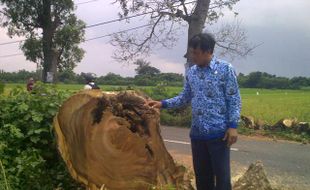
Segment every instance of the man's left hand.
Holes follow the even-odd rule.
[[[238,134],[237,129],[233,128],[228,128],[228,130],[227,130],[223,139],[224,141],[227,140],[227,144],[229,147],[233,144],[237,142]]]

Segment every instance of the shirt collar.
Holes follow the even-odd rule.
[[[212,69],[210,70],[215,70],[216,69],[216,65],[218,61],[215,55],[212,55],[212,57],[209,64],[207,66],[201,67],[196,65],[196,67],[200,70],[204,70],[208,68]]]
[[[211,69],[212,70],[213,70],[217,67],[215,66],[217,61],[217,60],[215,56],[213,55],[211,60],[209,66]]]

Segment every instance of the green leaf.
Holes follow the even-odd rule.
[[[36,122],[41,122],[43,120],[43,116],[41,114],[35,113],[37,114],[32,115],[32,120]]]
[[[37,136],[32,136],[31,138],[30,136],[30,141],[34,143],[36,143],[40,141],[40,138]]]
[[[29,107],[27,104],[23,103],[18,106],[20,108],[18,109],[22,111],[26,111],[30,108]]]
[[[42,128],[34,130],[35,135],[36,134],[39,134],[43,132],[49,132],[48,129]]]
[[[23,138],[24,136],[20,129],[15,126],[16,125],[9,124],[5,124],[4,127],[5,128],[9,129],[9,133],[11,137],[19,138]]]

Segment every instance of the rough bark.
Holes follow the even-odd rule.
[[[43,37],[43,53],[44,57],[43,70],[43,77],[42,77],[44,82],[47,82],[47,73],[49,72],[53,73],[53,81],[51,82],[55,82],[55,78],[57,70],[57,55],[55,51],[54,49],[53,51],[53,37],[56,29],[51,18],[51,1],[49,0],[43,0],[43,4],[42,27],[43,33],[42,31]]]
[[[191,15],[189,20],[188,21],[189,26],[188,29],[188,41],[194,36],[202,32],[205,24],[208,13],[209,8],[210,4],[210,0],[198,0],[197,3],[194,13]],[[194,64],[189,59],[188,55],[187,57],[186,70]],[[189,50],[187,47],[187,53],[185,54],[188,54]]]
[[[98,90],[84,91],[72,96],[63,104],[54,120],[54,128],[56,132],[59,150],[68,167],[73,178],[82,183],[90,189],[99,189],[103,187],[110,190],[144,190],[153,187],[163,187],[169,184],[176,186],[177,189],[192,189],[190,182],[186,177],[184,167],[177,166],[165,147],[160,133],[159,118],[159,111],[144,105],[145,99],[141,96],[134,93],[105,94]]]

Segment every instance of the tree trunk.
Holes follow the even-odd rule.
[[[116,94],[104,94],[99,90],[87,90],[72,96],[63,104],[54,120],[54,128],[56,132],[59,150],[68,167],[73,178],[82,183],[89,188],[94,190],[98,190],[103,187],[110,190],[143,190],[153,188],[151,187],[164,188],[173,185],[179,190],[186,189],[193,189],[185,174],[185,168],[175,164],[173,159],[165,148],[160,132],[159,119],[159,111],[144,105],[145,99],[137,94],[128,92]]]
[[[189,26],[188,31],[188,43],[193,36],[198,34],[201,33],[204,27],[208,13],[209,6],[210,4],[210,0],[197,0],[196,8],[195,9],[188,22]],[[186,72],[193,64],[190,59],[189,56],[185,56],[187,57],[187,62],[185,65]],[[188,55],[189,51],[189,49],[187,46],[187,51],[186,55]]]
[[[53,49],[53,36],[55,32],[51,18],[51,1],[49,0],[43,0],[43,11],[42,20],[43,40],[43,62],[43,77],[42,77],[44,82],[54,82],[57,70],[57,55],[55,51]]]

